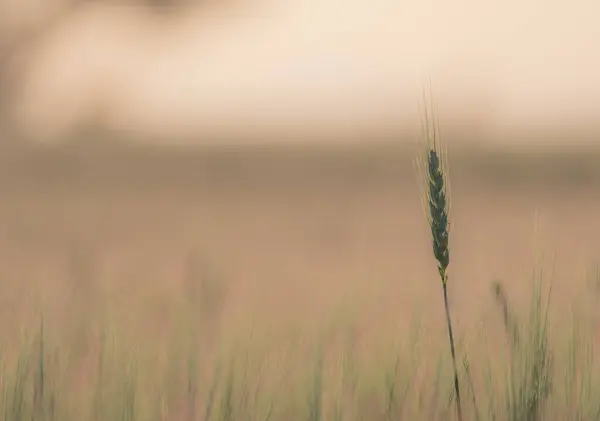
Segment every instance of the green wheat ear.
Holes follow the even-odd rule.
[[[438,269],[443,283],[447,283],[447,278],[446,271],[449,264],[449,251],[448,242],[449,238],[448,225],[448,216],[447,203],[445,189],[444,176],[440,166],[439,154],[436,150],[430,149],[428,156],[429,192],[428,197],[429,206],[430,224],[432,239],[432,243],[434,255],[438,263]]]
[[[424,92],[424,106],[423,133],[425,138],[424,147],[416,162],[421,176],[421,187],[423,203],[430,228],[433,252],[437,263],[438,270],[442,283],[445,311],[454,375],[454,386],[456,398],[456,407],[458,420],[462,421],[462,415],[459,380],[456,362],[455,345],[449,307],[447,286],[448,278],[447,270],[450,261],[449,244],[449,231],[450,227],[449,220],[449,186],[448,181],[449,175],[446,158],[447,154],[440,141],[438,125],[435,115],[433,102],[430,97],[430,111],[427,106],[427,99]]]
[[[449,174],[446,156],[447,152],[443,147],[439,137],[438,123],[434,116],[433,102],[430,102],[431,110],[425,107],[423,123],[424,143],[424,150],[421,149],[416,162],[421,178],[421,184],[422,196],[427,219],[431,230],[432,245],[434,256],[438,263],[438,269],[442,281],[445,285],[448,279],[447,270],[450,261],[449,244],[449,233],[450,229],[449,214]]]

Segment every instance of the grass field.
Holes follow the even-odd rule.
[[[410,148],[385,145],[342,149],[244,148],[189,150],[68,148],[52,151],[7,151],[0,156],[0,416],[4,420],[144,420],[272,420],[276,421],[363,420],[455,420],[452,366],[449,354],[442,293]],[[472,149],[449,150],[452,186],[449,299],[455,335],[464,420],[600,420],[597,299],[600,293],[600,169],[597,151],[504,154]]]

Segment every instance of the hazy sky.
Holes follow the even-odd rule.
[[[246,0],[226,7],[198,9],[179,18],[161,19],[135,8],[90,4],[48,39],[24,77],[26,82],[15,116],[26,131],[39,140],[51,140],[92,115],[101,114],[104,126],[167,141],[177,136],[280,132],[335,129],[349,134],[374,128],[396,130],[419,124],[418,106],[423,85],[431,78],[442,122],[446,121],[498,135],[538,128],[600,127],[600,3],[593,0],[392,0]]]

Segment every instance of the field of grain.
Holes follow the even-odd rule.
[[[0,359],[0,413],[3,420],[399,420],[453,420],[452,385],[442,295],[410,148],[383,145],[303,149],[266,147],[183,150],[67,147],[50,151],[6,151],[0,159]],[[596,332],[595,298],[600,294],[600,172],[598,152],[515,154],[451,149],[452,217],[449,295],[458,348],[466,419],[532,420],[597,419],[599,372],[592,370]],[[543,278],[543,299],[550,285],[549,338],[553,382],[539,405],[547,410],[542,414],[514,411],[516,375],[509,362],[515,360],[494,285],[500,285],[513,315],[525,330],[534,280]]]

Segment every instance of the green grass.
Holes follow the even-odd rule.
[[[96,341],[87,355],[75,355],[76,345],[61,337],[41,318],[38,328],[24,333],[18,354],[3,353],[0,383],[0,412],[3,420],[19,421],[24,420],[228,420],[308,420],[456,420],[454,379],[452,360],[442,342],[437,342],[438,352],[430,349],[436,341],[423,342],[423,330],[416,325],[404,341],[391,345],[385,338],[367,347],[359,346],[350,320],[319,332],[291,334],[287,339],[254,332],[250,337],[232,336],[211,349],[202,346],[202,328],[194,340],[187,334],[194,331],[194,318],[181,316],[168,345],[153,348],[151,338],[139,344],[119,324],[106,321],[89,327],[88,336]],[[506,322],[505,334],[497,348],[484,328],[474,347],[457,344],[458,376],[461,384],[463,419],[525,421],[564,419],[585,421],[600,419],[600,372],[594,360],[592,328],[573,316],[568,333],[552,336],[548,318],[548,280],[538,271],[533,275],[531,300],[527,311],[516,313],[501,283],[495,286],[498,317]]]

